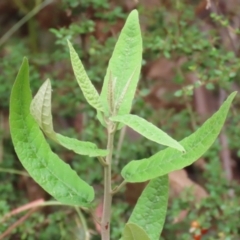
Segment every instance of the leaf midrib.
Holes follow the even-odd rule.
[[[22,133],[26,136],[27,142],[29,145],[31,149],[34,154],[36,159],[40,160],[43,166],[45,166],[45,169],[51,173],[56,179],[64,185],[78,196],[79,196],[78,192],[73,189],[67,184],[63,181],[56,175],[52,172],[51,167],[50,169],[47,165],[46,166],[42,160],[44,158],[39,158],[35,151],[35,148],[33,144],[31,143],[36,140],[33,137],[33,139],[31,142],[28,133],[27,126],[25,123],[24,118],[24,114],[23,116],[22,110],[20,114],[20,115],[22,119],[22,124],[24,129],[24,133]],[[28,116],[26,116],[26,122],[29,121],[29,122],[32,121],[32,128],[35,124],[36,125],[35,121],[31,115],[29,110]],[[23,109],[24,103],[23,104],[23,99],[21,98],[20,104],[22,108],[20,109]],[[47,155],[51,154],[50,149],[48,149],[48,151]],[[38,135],[42,135],[40,128],[38,134]],[[86,201],[84,202],[88,202],[86,199],[81,196],[80,197]],[[21,85],[20,89],[23,90],[23,86],[21,83],[20,87]],[[46,145],[47,148],[51,148],[50,147]],[[42,140],[40,144],[43,144]],[[60,158],[59,160],[61,161]],[[54,154],[53,152],[52,154]],[[46,162],[48,162],[47,160]]]

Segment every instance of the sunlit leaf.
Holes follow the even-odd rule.
[[[133,129],[140,134],[148,139],[160,144],[174,148],[180,151],[185,152],[184,148],[177,141],[172,138],[167,134],[160,129],[155,126],[151,123],[140,117],[136,115],[128,114],[124,114],[126,115],[122,115],[111,117],[110,120],[118,122],[124,124]]]
[[[25,58],[17,76],[16,80],[12,89],[10,100],[10,130],[15,150],[22,164],[35,181],[44,189],[56,199],[63,204],[86,206],[90,204],[94,197],[94,189],[86,183],[86,182],[79,178],[75,171],[72,170],[69,165],[63,162],[57,155],[52,152],[41,131],[37,123],[30,113],[30,105],[32,98],[29,83],[29,68],[27,59]]]
[[[83,155],[87,155],[91,157],[106,156],[107,152],[106,150],[98,149],[96,145],[90,142],[80,141],[74,138],[66,137],[60,134],[55,133],[52,122],[51,103],[51,92],[52,92],[50,80],[46,80],[43,84],[33,99],[30,107],[31,113],[34,118],[40,127],[47,136],[59,144],[70,150],[71,150],[78,154]]]
[[[165,175],[151,180],[145,188],[138,200],[130,217],[127,223],[134,223],[141,227],[147,234],[151,240],[158,240],[161,232],[163,228],[167,211],[168,199],[168,177],[169,176]]]
[[[43,130],[46,135],[53,139],[55,139],[56,138],[55,133],[53,129],[52,119],[51,108],[51,94],[52,92],[50,80],[48,78],[42,85],[37,93],[34,97],[31,103],[30,110],[31,113],[41,129]]]
[[[107,93],[108,95],[108,84],[111,73],[112,78],[116,80],[114,91],[115,102],[120,99],[121,101],[121,105],[119,106],[118,115],[125,114],[130,112],[138,81],[141,67],[142,57],[142,43],[141,32],[139,22],[138,14],[137,10],[133,10],[129,15],[123,28],[121,32],[108,65],[107,72],[104,79],[104,82],[100,96],[102,103],[105,108],[105,113],[110,117],[110,111],[109,107]],[[128,83],[129,85],[123,99],[121,99],[121,95],[125,88]],[[98,117],[103,125],[104,123],[102,116],[98,111]]]
[[[161,176],[169,173],[176,170],[181,169],[191,164],[202,156],[214,142],[219,134],[225,121],[228,112],[231,104],[237,92],[233,92],[222,105],[218,111],[210,118],[194,133],[182,140],[180,143],[186,151],[186,153],[181,153],[171,148],[168,148],[164,150],[159,152],[148,158],[140,160],[134,160],[128,163],[123,169],[121,173],[124,179],[128,182],[141,182]]]
[[[147,235],[145,231],[140,227],[137,225],[133,223],[127,223],[125,226],[123,234],[123,238],[120,240],[150,240],[150,239]]]
[[[98,149],[96,145],[90,142],[80,141],[76,139],[67,137],[59,134],[56,134],[57,139],[60,144],[66,148],[73,151],[78,154],[83,155],[87,155],[91,157],[105,156],[108,154],[108,150]]]
[[[103,107],[100,100],[99,95],[97,91],[91,82],[86,72],[78,55],[74,49],[71,43],[68,41],[69,48],[70,52],[71,61],[74,73],[78,83],[84,95],[84,96],[89,104],[99,111],[103,112]]]

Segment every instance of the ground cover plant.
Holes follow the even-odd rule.
[[[20,69],[12,90],[10,104],[10,129],[16,153],[23,165],[36,182],[59,202],[63,204],[90,209],[94,208],[94,188],[82,179],[52,151],[45,139],[45,136],[60,145],[78,154],[97,158],[104,169],[104,198],[102,216],[100,220],[102,239],[110,240],[112,197],[128,182],[139,182],[150,181],[140,197],[131,215],[122,232],[122,239],[146,239],[158,239],[163,227],[167,210],[168,194],[168,173],[175,170],[180,169],[191,164],[204,154],[213,143],[220,132],[236,92],[231,94],[216,113],[210,118],[194,133],[178,142],[161,130],[146,120],[137,115],[130,114],[131,108],[137,85],[142,62],[142,41],[138,17],[138,13],[135,9],[130,14],[122,30],[115,47],[106,72],[100,95],[91,82],[76,52],[69,41],[68,43],[73,70],[78,83],[87,102],[96,110],[98,119],[106,129],[107,135],[107,149],[99,149],[95,143],[82,141],[56,133],[53,127],[51,109],[51,98],[52,90],[50,80],[46,80],[32,100],[29,82],[29,68],[27,59],[25,58]],[[112,158],[114,150],[114,136],[125,125],[152,141],[167,147],[151,156],[140,160],[133,160],[128,162],[121,171],[123,181],[117,186],[112,186]]]

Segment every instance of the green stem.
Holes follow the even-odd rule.
[[[13,169],[4,168],[0,168],[0,172],[3,172],[12,174],[16,174],[24,176],[28,176],[29,178],[29,174],[26,172]]]
[[[121,184],[112,190],[111,194],[113,195],[120,191],[121,188],[127,184],[125,183],[127,183],[124,179]]]
[[[101,236],[102,240],[110,240],[110,224],[111,212],[112,198],[111,179],[111,166],[113,150],[113,143],[115,130],[114,132],[113,128],[114,130],[114,126],[110,121],[108,124],[108,138],[107,149],[109,153],[106,158],[106,162],[107,164],[104,168],[104,192],[103,209],[103,213],[101,223]]]
[[[78,214],[80,220],[82,224],[85,236],[85,240],[89,240],[90,238],[90,233],[89,233],[86,221],[82,213],[80,208],[76,207],[75,208],[75,209]]]
[[[54,1],[52,0],[45,0],[45,1],[41,3],[41,4],[37,6],[27,14],[19,21],[10,29],[0,38],[0,46],[4,44],[19,28],[35,15],[41,10],[48,5]]]
[[[105,161],[103,157],[98,157],[98,159],[102,166],[107,166],[108,165]]]

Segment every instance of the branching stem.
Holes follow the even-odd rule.
[[[112,193],[112,196],[118,192],[119,192],[122,187],[126,185],[126,183],[127,183],[124,179],[121,184],[112,190],[111,195]]]
[[[108,165],[104,159],[103,157],[98,157],[98,159],[102,166],[107,166]]]

